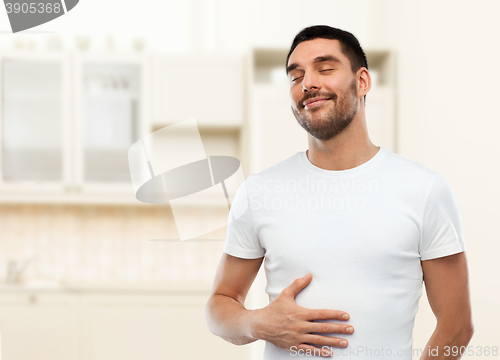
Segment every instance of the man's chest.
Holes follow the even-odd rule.
[[[385,276],[394,276],[402,266],[407,266],[409,262],[419,265],[419,241],[420,233],[418,223],[417,212],[402,203],[384,204],[380,202],[366,202],[364,206],[348,208],[319,208],[315,210],[306,210],[297,208],[285,209],[270,209],[260,212],[256,219],[256,228],[262,245],[266,250],[266,268],[287,272],[292,276],[300,269],[301,273],[296,275],[303,276],[304,269],[322,269],[332,275],[349,272],[367,278],[373,277],[379,280]]]

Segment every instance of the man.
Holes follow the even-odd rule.
[[[330,356],[334,353],[336,359],[412,359],[412,331],[424,280],[429,302],[437,320],[437,325],[420,359],[458,359],[451,350],[453,346],[467,346],[473,334],[464,239],[458,206],[446,180],[436,172],[372,143],[368,136],[365,115],[365,96],[370,90],[371,82],[365,55],[356,38],[350,33],[326,26],[313,26],[303,30],[295,37],[287,59],[287,72],[290,79],[291,106],[296,119],[307,132],[309,148],[257,174],[252,174],[238,190],[231,209],[226,242],[206,311],[207,324],[212,332],[230,342],[241,345],[260,339],[266,341],[264,358],[276,360],[299,356]],[[264,258],[270,304],[263,309],[249,310],[243,306],[246,296]]]

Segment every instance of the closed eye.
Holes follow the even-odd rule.
[[[336,69],[322,69],[324,70],[319,70],[319,72],[324,72],[333,71]],[[301,76],[297,77],[291,80],[293,82],[294,82],[299,79],[303,77],[304,76]]]

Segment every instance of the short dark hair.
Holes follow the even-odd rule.
[[[354,73],[362,67],[368,68],[366,56],[357,39],[352,33],[325,25],[316,25],[305,28],[298,33],[293,40],[290,50],[287,56],[285,67],[287,67],[290,55],[298,45],[302,42],[319,38],[338,40],[341,45],[341,49],[344,55],[349,59],[352,72]]]

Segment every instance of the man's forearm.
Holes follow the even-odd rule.
[[[451,360],[461,359],[460,351],[462,347],[466,347],[469,343],[473,335],[473,331],[472,327],[457,327],[453,329],[446,329],[440,328],[438,323],[438,325],[430,338],[426,346],[423,350],[423,353],[420,360],[440,360],[442,359]],[[462,354],[466,354],[466,349],[462,349]]]
[[[255,326],[257,319],[257,310],[248,310],[240,303],[231,297],[219,294],[214,294],[207,303],[206,308],[206,319],[207,325],[211,332],[227,341],[237,345],[244,345],[258,340],[255,331]]]

